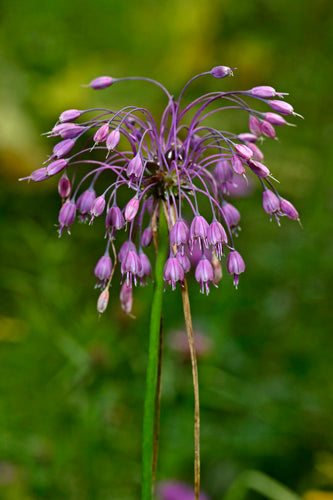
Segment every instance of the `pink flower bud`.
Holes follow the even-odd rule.
[[[231,164],[233,169],[236,174],[240,175],[244,175],[245,173],[245,169],[241,160],[238,155],[233,155],[231,159]]]
[[[281,116],[275,113],[268,112],[264,114],[265,118],[265,120],[272,124],[272,125],[281,126],[286,125],[287,123],[287,121]]]
[[[129,161],[126,171],[127,176],[129,177],[133,176],[134,178],[138,178],[141,176],[143,167],[142,166],[142,161],[138,153],[136,156]]]
[[[238,135],[238,137],[239,139],[248,143],[253,143],[257,142],[258,138],[257,135],[250,133],[242,133]]]
[[[65,174],[59,179],[58,188],[58,192],[61,198],[64,199],[69,197],[71,193],[71,185],[69,180],[66,174]]]
[[[106,145],[108,150],[110,151],[116,148],[119,142],[120,138],[120,133],[118,129],[116,129],[111,131],[106,140]]]
[[[276,97],[282,98],[286,94],[276,92],[276,91],[273,87],[269,86],[259,86],[251,89],[250,92],[252,96],[261,98],[265,99],[269,99],[278,96]]]
[[[250,115],[249,120],[249,128],[252,134],[253,133],[255,135],[260,136],[262,132],[261,129],[260,121],[259,120],[256,116],[252,115]]]
[[[234,144],[234,148],[238,154],[238,155],[247,160],[249,160],[251,157],[252,159],[253,154],[252,150],[248,147],[244,145],[240,144]]]
[[[294,110],[292,106],[288,103],[284,101],[274,100],[268,102],[271,108],[275,111],[284,115],[287,115],[294,114]]]
[[[68,160],[63,159],[59,159],[50,163],[47,167],[47,172],[48,176],[53,176],[57,174],[63,170],[67,166],[68,162]]]
[[[288,218],[293,219],[299,219],[299,214],[295,207],[292,204],[292,203],[285,199],[281,199],[280,202],[280,209]]]
[[[92,217],[90,222],[92,222],[96,216],[97,217],[100,216],[103,212],[106,204],[104,196],[100,196],[96,198],[90,211],[90,213]]]
[[[61,114],[59,118],[59,120],[61,123],[70,122],[80,117],[81,113],[79,110],[74,109],[70,109],[63,112]]]
[[[109,125],[107,124],[103,124],[96,132],[93,137],[95,144],[101,143],[105,141],[108,136],[109,132]]]
[[[262,133],[267,137],[271,138],[275,138],[276,134],[274,127],[267,121],[263,121],[261,124]]]
[[[213,69],[209,72],[216,78],[225,78],[225,77],[230,75],[233,76],[233,71],[230,67],[224,66],[219,66],[212,68]]]
[[[53,155],[59,159],[60,158],[67,155],[73,148],[75,144],[75,142],[71,139],[67,139],[60,142],[54,146],[53,151]]]
[[[232,180],[233,174],[232,170],[230,166],[230,162],[227,160],[222,160],[218,161],[216,165],[214,174],[216,179],[218,183],[224,183]]]
[[[104,313],[108,305],[109,297],[109,291],[108,289],[104,289],[99,296],[97,303],[97,310],[100,314]]]
[[[252,160],[249,162],[249,166],[251,169],[258,177],[263,178],[268,177],[270,174],[270,172],[268,168],[264,165],[258,161],[254,160]]]
[[[143,247],[147,247],[151,244],[153,236],[152,230],[150,226],[143,231],[141,239],[141,243]]]
[[[132,310],[133,300],[133,291],[132,287],[127,285],[126,280],[121,287],[120,296],[121,308],[126,314],[130,314]]]
[[[137,214],[139,207],[139,200],[135,197],[128,202],[125,208],[124,216],[126,221],[129,222],[130,222],[134,219]]]
[[[248,147],[252,150],[253,154],[253,159],[261,162],[264,160],[264,156],[262,152],[257,145],[252,143],[248,143]]]
[[[100,76],[102,77],[98,77],[91,81],[89,85],[90,87],[96,90],[100,90],[108,87],[112,85],[113,82],[114,84],[114,79],[113,79],[109,76]]]

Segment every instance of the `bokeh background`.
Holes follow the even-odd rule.
[[[118,302],[119,286],[113,285],[110,307],[99,321],[96,313],[93,268],[104,247],[101,228],[74,225],[71,236],[58,239],[55,226],[59,204],[55,182],[28,185],[16,181],[41,165],[52,145],[41,133],[51,128],[62,110],[106,104],[113,109],[131,103],[149,106],[156,115],[164,103],[163,96],[146,84],[122,84],[100,93],[80,87],[98,75],[128,76],[136,74],[158,78],[176,94],[187,79],[218,64],[238,67],[233,80],[200,79],[187,94],[188,99],[206,91],[270,84],[291,94],[289,100],[306,119],[297,121],[297,128],[279,128],[279,141],[265,141],[265,159],[281,182],[281,192],[298,207],[304,227],[285,219],[280,229],[261,209],[261,190],[236,202],[243,215],[238,245],[248,264],[237,293],[227,275],[207,299],[199,294],[197,283],[189,281],[195,328],[209,339],[206,355],[199,362],[202,417],[202,485],[213,500],[218,500],[241,471],[253,468],[264,472],[303,495],[310,490],[333,490],[333,368],[332,307],[332,75],[333,21],[331,0],[207,0],[134,1],[86,0],[1,0],[0,61],[1,260],[0,347],[0,498],[6,500],[130,500],[139,498],[140,478],[141,429],[147,347],[148,314],[153,287],[135,290],[134,320],[123,315]],[[189,362],[175,345],[175,332],[183,328],[179,291],[165,294],[165,352],[158,480],[173,479],[192,482],[192,388]],[[239,114],[220,116],[221,127],[241,132],[247,129],[247,117]]]

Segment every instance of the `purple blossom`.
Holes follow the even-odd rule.
[[[182,286],[185,276],[185,272],[182,266],[179,261],[176,257],[169,257],[165,263],[164,272],[165,288],[167,284],[171,285],[173,291],[175,289],[178,281]]]
[[[104,287],[106,284],[111,275],[112,269],[112,262],[110,257],[107,252],[107,254],[101,257],[97,263],[95,267],[94,273],[95,275],[98,279],[97,285],[96,286],[100,287]]]
[[[209,294],[209,285],[211,282],[216,286],[214,282],[214,271],[212,265],[208,259],[203,255],[196,268],[195,273],[195,277],[196,281],[200,284],[200,289],[201,293]]]
[[[299,219],[298,211],[290,202],[281,197],[273,184],[274,179],[264,161],[264,154],[258,146],[261,137],[275,138],[275,126],[287,125],[284,115],[298,116],[291,105],[283,100],[284,94],[269,86],[258,86],[246,91],[211,92],[185,103],[184,96],[190,83],[200,77],[224,78],[233,75],[233,69],[227,66],[216,66],[210,70],[195,76],[186,84],[178,97],[173,97],[163,85],[151,79],[138,78],[156,86],[164,93],[166,100],[160,123],[156,122],[149,110],[139,106],[129,106],[117,111],[89,109],[83,110],[69,109],[60,114],[59,120],[47,135],[52,138],[63,139],[54,145],[52,153],[43,166],[24,179],[39,182],[59,174],[58,190],[62,203],[59,215],[60,235],[74,223],[78,212],[84,220],[91,214],[91,222],[97,217],[104,217],[107,244],[118,257],[123,278],[121,302],[126,313],[132,309],[132,283],[143,283],[151,273],[151,263],[140,248],[149,246],[153,235],[152,228],[157,226],[161,217],[161,201],[168,216],[170,252],[164,267],[164,281],[175,289],[178,282],[182,284],[186,273],[192,268],[202,291],[207,290],[211,282],[216,283],[222,278],[222,268],[219,260],[225,247],[230,248],[226,265],[237,285],[239,274],[245,270],[244,261],[235,248],[233,237],[239,229],[240,211],[228,201],[227,197],[245,189],[248,193],[256,180],[263,188],[263,208],[266,213],[277,218],[283,215],[291,219]],[[231,107],[244,112],[248,117],[248,130],[237,134],[209,126],[209,117]],[[114,273],[108,257],[103,256],[96,266],[95,273],[105,289],[99,299],[98,311],[103,312],[108,302],[108,288]],[[131,80],[136,77],[116,78],[102,76],[91,81],[88,87],[99,90]],[[126,242],[119,248],[117,231],[127,232]],[[253,105],[255,101],[270,108],[267,112],[258,111]],[[210,212],[203,214],[201,204],[205,199]],[[97,143],[98,155],[92,150]],[[89,119],[81,118],[89,112]],[[213,221],[209,226],[207,219]]]
[[[194,500],[195,498],[193,488],[189,486],[185,483],[177,481],[166,481],[159,484],[158,489],[158,496],[159,500]],[[209,500],[208,496],[204,493],[200,493],[199,500]]]

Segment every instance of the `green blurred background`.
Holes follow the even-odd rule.
[[[187,96],[189,100],[200,92],[268,84],[291,94],[289,100],[306,119],[297,121],[298,128],[278,129],[280,141],[265,141],[265,159],[281,182],[280,191],[300,209],[304,229],[284,218],[280,229],[262,211],[260,190],[236,203],[243,215],[238,247],[247,260],[247,270],[236,293],[227,275],[207,299],[199,294],[197,283],[189,282],[195,327],[211,339],[212,349],[199,363],[202,413],[202,485],[214,500],[219,499],[238,473],[250,468],[261,470],[299,492],[333,489],[333,340],[331,335],[332,243],[332,62],[333,17],[331,0],[207,0],[131,1],[89,0],[1,0],[0,99],[1,227],[0,383],[0,498],[6,500],[130,500],[139,498],[142,413],[147,349],[147,321],[153,287],[135,290],[134,321],[120,312],[118,283],[113,286],[110,307],[99,321],[96,312],[93,267],[104,249],[101,226],[91,227],[74,224],[71,237],[57,238],[55,225],[59,206],[55,181],[31,185],[16,182],[18,178],[40,167],[52,145],[41,133],[50,129],[60,112],[68,108],[82,109],[102,104],[114,109],[130,103],[149,106],[156,115],[164,103],[163,95],[145,84],[125,83],[99,93],[80,87],[98,75],[128,76],[137,74],[157,78],[175,94],[190,76],[220,64],[239,68],[231,80],[199,79]],[[170,345],[174,329],[183,329],[179,291],[165,294],[165,346],[160,450],[158,480],[171,478],[192,481],[192,388],[189,362]],[[238,132],[247,131],[247,118],[241,114],[221,116],[214,124]]]

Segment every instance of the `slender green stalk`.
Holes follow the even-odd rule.
[[[162,210],[160,210],[160,216],[159,225],[155,275],[155,286],[153,295],[150,320],[148,361],[147,370],[145,400],[144,408],[143,427],[142,471],[142,500],[151,500],[153,491],[153,469],[154,451],[154,438],[156,426],[156,416],[158,384],[158,376],[160,341],[160,335],[164,286],[163,271],[168,247],[167,226]],[[152,228],[155,233],[154,241],[156,242],[157,230],[154,224]]]
[[[295,493],[277,481],[271,478],[262,472],[254,470],[247,470],[240,474],[231,485],[224,496],[223,500],[244,500],[247,495],[249,490],[252,490],[271,500],[300,500],[300,497]]]

